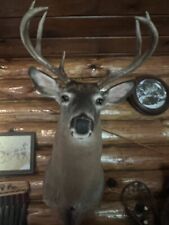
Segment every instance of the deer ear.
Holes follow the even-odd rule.
[[[127,98],[132,91],[134,86],[134,82],[130,81],[122,83],[121,83],[115,86],[114,86],[107,91],[106,99],[106,103],[111,104],[117,103],[121,102]]]
[[[42,72],[33,67],[31,67],[28,72],[37,90],[43,95],[47,97],[53,98],[57,100],[60,92],[59,86],[53,78]]]

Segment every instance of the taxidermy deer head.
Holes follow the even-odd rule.
[[[21,21],[20,30],[21,39],[26,49],[34,59],[59,78],[60,82],[33,67],[29,69],[29,74],[37,90],[43,95],[47,97],[52,98],[60,105],[61,112],[57,130],[54,140],[52,155],[46,171],[44,186],[44,201],[49,207],[56,208],[60,214],[63,222],[67,225],[75,225],[79,224],[86,214],[96,208],[101,199],[104,186],[104,181],[103,170],[101,165],[102,143],[101,132],[100,111],[108,104],[113,104],[118,103],[125,99],[131,91],[134,85],[134,81],[129,81],[124,77],[129,74],[143,64],[153,53],[158,43],[158,32],[147,12],[145,17],[136,17],[137,55],[131,64],[127,68],[116,71],[109,70],[108,76],[98,84],[82,83],[73,80],[68,77],[64,69],[65,52],[64,53],[59,67],[52,66],[43,56],[41,52],[41,40],[44,23],[48,8],[46,7],[34,7],[35,2],[33,2],[30,8],[25,14]],[[44,13],[38,25],[36,46],[34,48],[29,36],[29,26],[31,19],[39,13]],[[141,52],[142,42],[140,27],[140,22],[144,24],[149,28],[152,40],[150,48],[144,53]]]

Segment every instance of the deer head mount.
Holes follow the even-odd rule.
[[[116,71],[109,70],[108,76],[102,81],[97,84],[84,83],[76,82],[68,77],[64,69],[65,51],[63,54],[59,67],[52,66],[48,60],[43,57],[41,50],[41,43],[43,26],[47,13],[48,7],[34,7],[35,3],[34,1],[30,8],[25,14],[21,21],[20,30],[21,39],[25,47],[32,57],[54,75],[58,77],[62,85],[55,81],[55,79],[40,71],[32,67],[29,70],[29,74],[38,91],[45,96],[55,99],[60,105],[61,109],[61,113],[54,141],[52,155],[46,171],[44,186],[44,200],[48,206],[56,208],[65,224],[70,225],[74,225],[79,224],[83,217],[97,206],[102,196],[104,184],[103,171],[100,160],[102,151],[100,112],[103,107],[107,104],[112,104],[117,103],[125,99],[132,90],[134,82],[125,78],[126,76],[143,64],[153,53],[158,43],[158,32],[148,13],[143,17],[136,17],[137,54],[133,61],[130,65],[123,69]],[[34,48],[29,36],[29,26],[31,19],[39,13],[44,13],[38,25],[36,46]],[[140,22],[146,25],[150,29],[151,43],[150,48],[142,54],[142,41],[140,27]]]

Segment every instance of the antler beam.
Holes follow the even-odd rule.
[[[60,64],[59,67],[56,67],[51,64],[42,56],[41,45],[41,41],[42,37],[43,29],[44,24],[48,9],[48,7],[34,7],[35,3],[35,1],[34,0],[29,9],[25,14],[22,19],[20,25],[20,33],[21,39],[25,47],[32,57],[38,62],[46,68],[51,72],[59,77],[60,80],[64,82],[68,82],[69,80],[64,70],[65,50],[63,53],[62,59]],[[36,41],[36,45],[34,48],[33,46],[29,36],[29,27],[31,19],[39,13],[43,13],[43,15],[39,22],[38,27]]]
[[[108,89],[112,84],[115,80],[125,76],[129,74],[135,70],[143,64],[154,52],[156,48],[158,43],[159,37],[158,31],[153,22],[152,22],[148,12],[146,12],[146,16],[144,17],[135,17],[136,21],[136,38],[137,52],[136,56],[131,64],[130,63],[127,67],[120,70],[116,71],[109,70],[108,77],[103,81],[99,84],[100,89],[104,91]],[[140,26],[140,22],[144,24],[149,28],[151,37],[151,45],[148,50],[144,53],[142,55],[142,40]]]

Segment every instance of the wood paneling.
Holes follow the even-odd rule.
[[[169,159],[168,146],[159,146],[157,147],[156,145],[144,147],[145,146],[139,146],[136,144],[129,144],[127,149],[127,151],[125,146],[115,146],[112,144],[108,145],[104,145],[103,150],[102,157],[101,159],[103,167],[105,171],[126,171],[130,170],[131,171],[135,170],[136,171],[165,169],[169,167]],[[37,150],[36,157],[37,166],[36,168],[38,172],[43,173],[45,170],[48,161],[51,155],[52,147],[53,146],[49,146],[46,150],[47,151],[41,151]]]
[[[162,192],[162,191],[166,191],[163,186],[169,177],[169,172],[168,170],[162,171],[158,170],[142,171],[121,171],[113,170],[111,171],[105,172],[105,188],[102,200],[103,203],[109,202],[120,201],[120,196],[122,191],[125,186],[131,182],[136,181],[140,181],[145,183],[150,189],[152,193],[155,197],[160,197]],[[44,173],[37,173],[33,176],[9,178],[8,181],[14,181],[12,180],[19,181],[24,180],[29,182],[30,184],[30,194],[31,202],[34,203],[38,202],[42,202],[43,185]],[[115,181],[115,186],[109,187],[108,183],[109,183],[110,179],[114,179],[112,180]],[[0,181],[4,181],[7,180],[7,179],[1,178],[0,177]]]
[[[169,14],[168,0],[156,0],[155,2],[152,0],[147,1],[147,0],[138,1],[136,0],[121,0],[117,2],[116,1],[108,0],[106,2],[103,0],[78,0],[80,1],[74,0],[66,0],[62,1],[58,0],[48,0],[47,2],[44,0],[39,0],[36,5],[39,6],[49,6],[49,16],[60,16],[75,15],[79,16],[84,15],[130,15],[143,14],[146,10],[153,14]],[[28,0],[17,0],[13,1],[7,0],[2,2],[0,10],[0,17],[15,17],[22,16],[24,12],[28,9],[32,1],[32,0],[26,1]]]
[[[163,121],[157,120],[153,121],[149,121],[138,121],[137,123],[134,121],[114,121],[111,123],[108,121],[103,121],[102,126],[106,132],[103,132],[102,137],[104,144],[121,144],[125,145],[133,143],[148,144],[154,144],[167,145],[169,140],[169,125],[168,121]],[[32,131],[36,132],[37,136],[37,140],[38,144],[43,145],[48,145],[53,143],[53,139],[57,125],[54,123],[50,122],[27,122],[21,123],[12,122],[8,123],[0,123],[0,132],[5,132],[11,129],[15,131]]]
[[[135,21],[134,16],[104,16],[102,17],[52,17],[47,18],[44,27],[44,31],[43,36],[44,38],[71,37],[103,37],[108,36],[112,37],[117,36],[135,36]],[[21,18],[0,18],[1,29],[0,30],[0,38],[19,38],[19,27]],[[164,16],[150,16],[157,27],[161,36],[169,36],[169,30],[165,28],[168,27],[169,20],[169,16],[168,15]],[[37,23],[38,19],[34,19],[31,26],[30,33],[31,37],[35,37],[37,30]],[[142,26],[142,35],[147,35],[148,33],[146,31],[145,26]]]
[[[13,99],[6,101],[7,100],[0,101],[0,121],[3,122],[23,122],[27,121],[38,122],[55,122],[58,120],[59,114],[59,107],[57,103],[53,100],[52,100],[41,98],[33,100],[29,99],[25,96],[25,100],[20,99],[18,100],[11,100]],[[117,120],[121,120],[125,121],[130,120],[158,120],[156,119],[163,120],[169,120],[169,114],[168,110],[166,111],[162,114],[155,116],[153,116],[143,115],[138,112],[127,102],[119,104],[118,104],[112,107],[113,106],[108,106],[104,108],[101,112],[101,116],[102,120],[112,121]],[[10,96],[7,93],[6,96]]]
[[[131,22],[131,17],[127,18],[123,17],[114,17],[100,18],[96,17],[92,18],[81,18],[77,17],[75,18],[63,18],[58,19],[54,18],[49,18],[45,35],[47,37],[44,41],[44,50],[45,54],[51,56],[59,54],[63,49],[68,51],[69,54],[75,55],[79,54],[83,55],[102,54],[131,54],[135,51],[133,47],[134,39],[133,37],[128,37],[129,35],[133,35],[133,22]],[[19,35],[19,23],[20,19],[13,19],[1,19],[2,26],[0,45],[0,49],[3,54],[4,55],[0,57],[22,57],[26,55],[25,51],[21,45],[20,40],[17,39]],[[165,54],[168,50],[168,35],[166,27],[168,23],[168,17],[155,17],[154,19],[160,29],[162,28],[161,35],[166,35],[166,37],[162,37],[159,45],[158,52],[160,54]],[[16,46],[17,51],[16,54],[13,50],[13,46]],[[57,46],[54,51],[52,46]],[[35,36],[35,29],[32,30]],[[114,35],[118,37],[110,38]],[[54,37],[54,39],[49,39],[50,37]],[[56,31],[53,27],[57,27]],[[8,38],[16,38],[11,40]],[[122,37],[127,36],[127,39]],[[128,27],[132,24],[131,28]],[[105,36],[109,36],[106,39]]]
[[[10,59],[6,60],[2,59],[0,61],[0,84],[1,88],[0,93],[0,99],[9,101],[6,107],[10,107],[9,111],[13,110],[13,113],[17,114],[16,110],[10,109],[12,106],[10,100],[15,101],[13,100],[19,99],[18,104],[21,104],[21,109],[23,113],[22,107],[29,107],[33,107],[34,103],[28,102],[23,103],[24,98],[25,99],[29,100],[34,98],[39,99],[39,103],[42,106],[36,106],[43,107],[41,101],[44,101],[45,99],[42,100],[42,96],[36,93],[32,83],[28,76],[28,68],[33,65],[40,69],[44,69],[32,60],[26,59],[21,60],[17,59]],[[79,58],[75,60],[70,59],[66,59],[65,67],[66,71],[71,78],[79,79],[82,81],[97,81],[105,76],[108,68],[115,70],[126,67],[132,60],[129,58],[109,57],[111,58],[90,58],[82,59],[84,58]],[[169,67],[168,63],[169,57],[154,57],[137,70],[132,77],[149,74],[158,76],[165,80],[169,85],[169,80],[168,76],[169,72]],[[141,115],[134,111],[131,107],[116,105],[114,112],[109,108],[103,111],[103,118],[118,118],[122,119],[124,114],[124,119],[139,119]],[[58,65],[60,59],[49,59],[54,65]],[[8,109],[5,111],[2,109],[0,113],[1,119]],[[167,111],[166,114],[159,115],[161,119],[163,117],[167,118]],[[33,111],[31,117],[35,116],[37,111],[32,109]],[[1,102],[3,109],[5,107],[5,102]],[[93,72],[92,65],[96,68]],[[14,103],[17,108],[17,102]],[[51,100],[49,106],[51,108]],[[28,108],[24,110],[32,110]],[[149,119],[146,116],[145,119]],[[150,118],[156,118],[155,116]]]
[[[126,217],[126,215],[124,211],[124,209],[120,202],[112,202],[114,203],[105,204],[101,205],[100,209],[99,209],[93,214],[91,219],[88,219],[82,223],[83,225],[87,224],[91,225],[95,224],[102,225],[112,225],[110,224],[117,225],[128,225],[127,221],[125,221]],[[57,215],[56,212],[50,210],[41,203],[37,204],[34,204],[30,205],[29,212],[28,220],[30,225],[40,225],[38,224],[44,225],[48,224],[53,225],[61,225],[61,224]]]
[[[43,56],[50,56],[55,57],[61,54],[65,50],[69,56],[86,56],[113,55],[117,56],[122,55],[134,55],[136,51],[135,48],[135,37],[109,37],[101,38],[89,37],[84,38],[47,38],[43,40]],[[20,40],[21,39],[0,39],[0,57],[4,58],[19,57],[28,57],[29,55],[24,48]],[[167,55],[169,50],[169,37],[165,36],[160,38],[160,40],[156,54],[161,55]],[[149,39],[145,37],[144,39],[145,43],[144,50],[148,48],[148,43]],[[15,45],[15,51],[13,50]]]
[[[154,171],[154,176],[150,178],[148,175],[148,172],[143,179],[144,173],[137,174],[131,173],[126,173],[125,175],[121,173],[108,173],[106,176],[106,180],[113,176],[114,178],[117,177],[117,187],[111,189],[107,187],[105,191],[105,195],[104,200],[99,208],[92,214],[90,219],[85,220],[83,224],[117,224],[122,225],[127,224],[126,218],[127,218],[122,205],[116,198],[117,196],[119,200],[120,195],[120,191],[124,186],[126,184],[137,178],[147,183],[154,193],[158,190],[158,192],[161,188],[158,181],[164,181],[158,171]],[[48,224],[58,225],[59,219],[56,213],[45,206],[40,199],[41,199],[42,183],[39,179],[40,176],[33,176],[30,182],[32,190],[31,193],[31,203],[28,210],[28,218],[29,224],[32,224],[36,225],[50,223]],[[19,181],[19,180],[23,179],[22,177],[14,178]],[[151,172],[149,175],[152,175],[152,170]],[[28,180],[31,178],[27,176]],[[11,177],[8,181],[13,179]],[[156,188],[153,190],[154,186]],[[118,186],[118,191],[117,189]]]
[[[77,1],[73,0],[69,1],[58,1],[50,0],[47,4],[50,8],[49,13],[49,17],[47,18],[44,35],[44,51],[46,55],[55,56],[61,53],[61,51],[66,50],[71,55],[97,55],[102,54],[107,55],[111,54],[118,55],[130,55],[134,53],[135,49],[133,46],[135,33],[134,16],[137,15],[143,15],[147,9],[152,14],[152,18],[160,32],[161,38],[157,53],[160,54],[165,54],[169,51],[168,46],[169,39],[168,38],[169,34],[167,28],[169,19],[168,17],[169,9],[167,0],[157,0],[155,4],[152,0],[147,2],[146,0],[140,2],[131,0],[126,1],[122,0],[116,4],[112,0],[108,0],[106,3],[102,0],[98,1],[94,0],[87,2],[83,0]],[[19,34],[19,24],[22,17],[32,1],[25,1],[17,0],[10,2],[10,6],[8,1],[3,2],[3,6],[0,10],[0,22],[1,26],[0,37],[0,57],[22,57],[28,56],[20,43]],[[37,22],[34,22],[33,28],[30,35],[35,36],[36,30],[35,26]],[[46,2],[42,0],[38,2],[38,5],[46,6]],[[17,51],[13,51],[13,46],[16,46]],[[143,35],[148,34],[146,33],[143,26]]]
[[[90,79],[103,78],[103,76],[106,76],[107,69],[118,70],[127,67],[131,62],[134,59],[130,57],[99,57],[91,58],[93,57],[85,58],[81,57],[75,58],[69,58],[67,57],[65,61],[65,69],[69,77],[74,78],[80,78],[80,80],[84,80],[89,81]],[[8,80],[8,82],[15,82],[12,80],[23,80],[25,83],[24,79],[29,80],[28,73],[28,69],[30,66],[34,66],[39,69],[44,71],[46,70],[32,59],[28,59],[12,58],[6,59],[0,58],[0,80]],[[157,76],[163,79],[168,80],[169,68],[169,56],[161,56],[159,57],[152,57],[139,68],[135,71],[133,73],[135,76],[148,75],[148,74]],[[58,66],[61,59],[61,57],[51,58],[48,59],[53,65]],[[94,66],[94,70],[92,69]],[[27,80],[26,83],[27,85]]]

